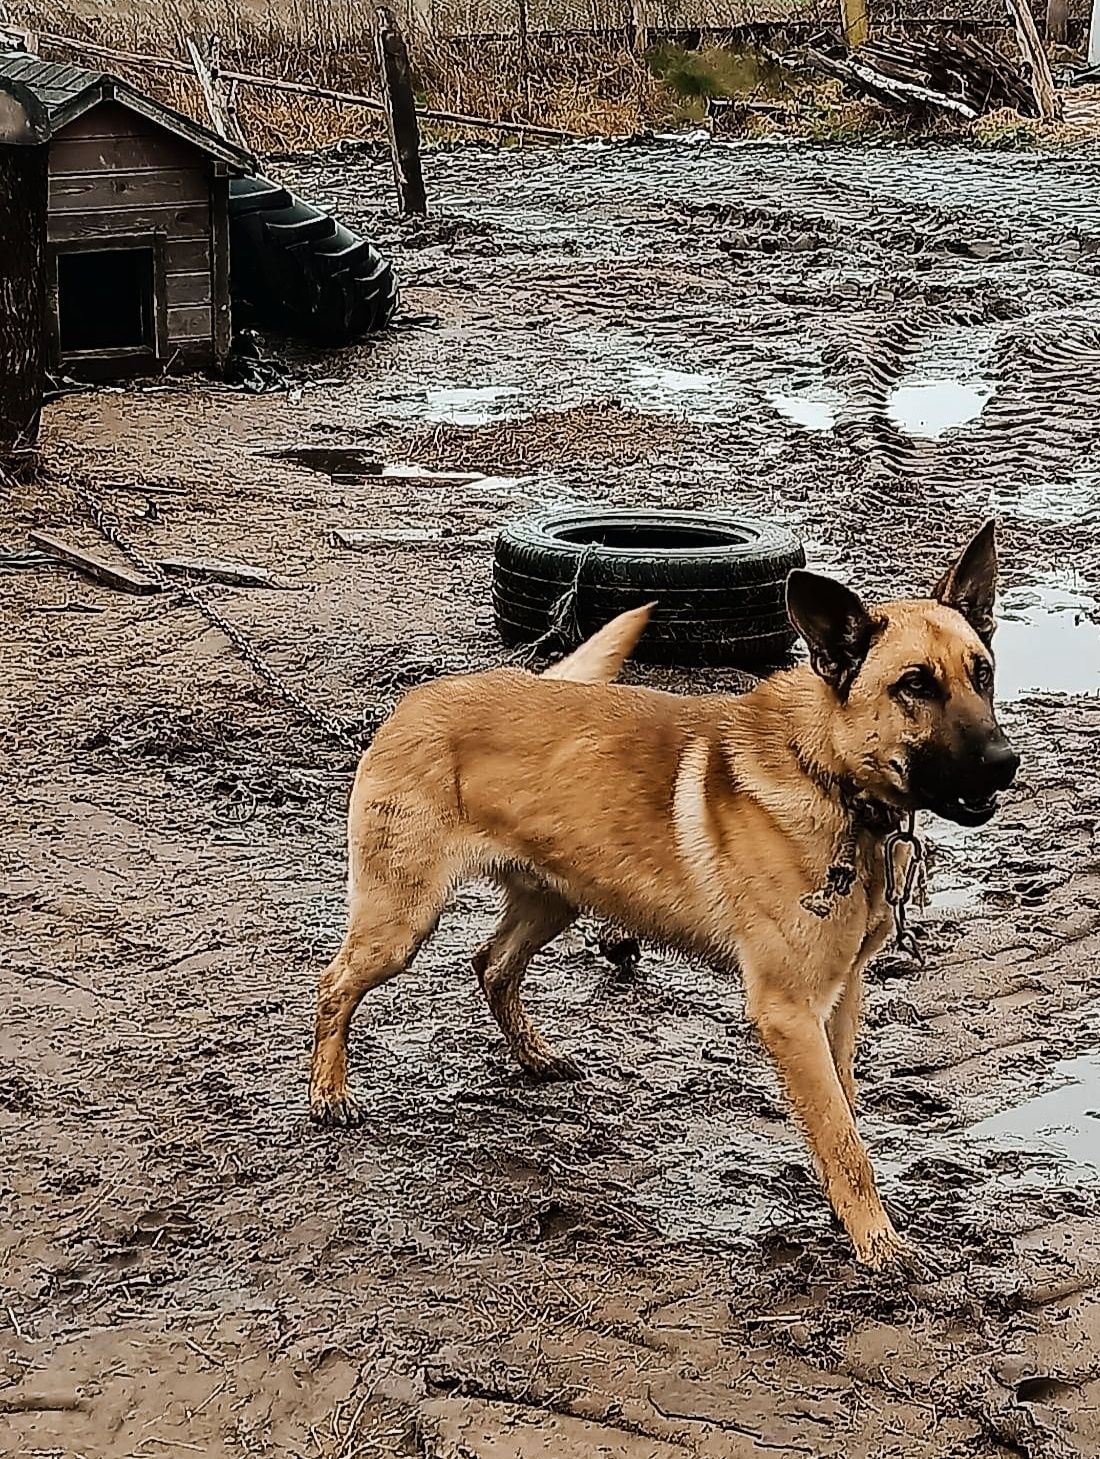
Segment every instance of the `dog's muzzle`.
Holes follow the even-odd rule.
[[[941,817],[964,826],[980,826],[988,822],[996,812],[999,793],[1012,785],[1021,760],[1001,733],[985,740],[966,757],[926,755],[913,766],[910,781],[911,788],[921,805]]]

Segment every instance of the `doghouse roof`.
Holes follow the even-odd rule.
[[[230,166],[235,171],[254,172],[254,160],[248,153],[182,114],[152,99],[130,84],[114,76],[65,63],[49,61],[25,52],[0,54],[0,76],[19,82],[33,94],[43,106],[55,131],[104,101],[111,100],[160,126],[197,148]]]

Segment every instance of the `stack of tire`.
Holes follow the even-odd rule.
[[[492,601],[498,632],[508,645],[529,645],[547,653],[568,650],[622,612],[652,601],[657,606],[633,657],[642,662],[672,665],[732,665],[757,669],[776,665],[788,658],[796,637],[786,612],[785,593],[787,573],[806,564],[804,548],[795,535],[770,525],[720,513],[583,510],[548,511],[503,528],[496,542]]]
[[[246,177],[230,181],[231,291],[234,305],[275,330],[325,345],[348,344],[388,325],[397,305],[398,291],[393,269],[371,244],[269,179]]]

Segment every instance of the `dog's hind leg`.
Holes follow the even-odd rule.
[[[341,948],[320,978],[310,1079],[310,1111],[315,1124],[344,1127],[360,1124],[363,1115],[347,1089],[347,1036],[352,1017],[365,994],[405,970],[436,925],[449,889],[450,879],[436,836],[395,834],[393,820],[366,811],[353,826],[349,849],[348,925]]]
[[[580,1069],[571,1059],[553,1052],[535,1028],[521,999],[522,979],[533,956],[577,919],[577,908],[551,890],[519,877],[506,880],[503,916],[491,938],[474,957],[474,967],[494,1017],[519,1064],[532,1075],[545,1080],[580,1077]]]

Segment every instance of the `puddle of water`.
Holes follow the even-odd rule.
[[[813,392],[801,394],[772,393],[767,396],[769,402],[780,415],[807,430],[825,432],[832,431],[836,424],[844,401],[838,393],[824,388]]]
[[[952,868],[939,867],[931,873],[929,893],[925,910],[926,915],[947,921],[960,920],[980,905],[983,884],[977,878]]]
[[[643,388],[661,393],[699,393],[713,391],[715,384],[713,377],[706,374],[646,366],[637,368],[633,373],[635,381]]]
[[[428,414],[445,423],[460,425],[480,425],[497,418],[519,392],[509,387],[486,386],[461,388],[453,387],[428,390],[425,397]]]
[[[1020,517],[1064,524],[1077,521],[1083,526],[1095,525],[1100,518],[1096,506],[1100,493],[1100,472],[1083,466],[1066,479],[1056,482],[1024,482],[995,488],[994,505],[997,510],[1010,510]]]
[[[983,1143],[1012,1148],[1023,1148],[1054,1156],[1074,1170],[1094,1175],[1100,1170],[1100,1055],[1092,1054],[1060,1062],[1052,1072],[1063,1084],[1011,1109],[1006,1110],[971,1127],[967,1138]]]
[[[1024,588],[1009,590],[1002,599],[995,643],[997,662],[997,698],[1008,702],[1034,692],[1084,695],[1100,693],[1100,627],[1086,614],[1097,609],[1096,600],[1066,585],[1065,580],[1053,579]]]
[[[911,436],[936,438],[977,418],[992,395],[992,388],[983,384],[962,383],[956,380],[939,380],[898,386],[891,394],[887,403],[887,412],[894,424]]]

